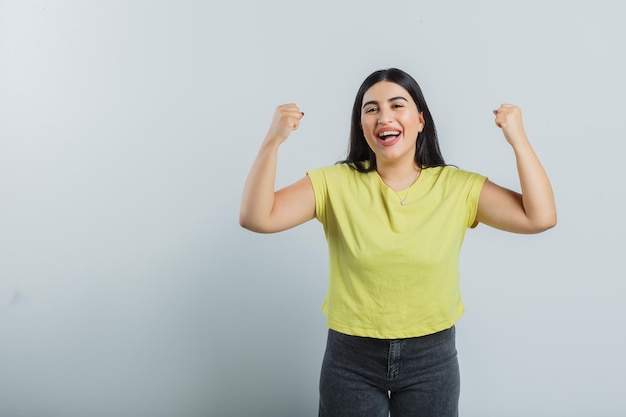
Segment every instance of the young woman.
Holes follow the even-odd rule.
[[[515,152],[522,194],[498,186],[481,175],[446,165],[440,151],[434,123],[420,88],[414,79],[403,71],[394,68],[373,72],[361,85],[353,106],[348,159],[338,164],[308,171],[306,176],[288,187],[274,191],[278,148],[298,126],[304,114],[294,103],[279,106],[245,184],[241,205],[240,225],[253,231],[264,233],[278,232],[316,218],[323,224],[329,247],[329,286],[323,307],[329,329],[327,345],[321,371],[319,416],[359,416],[423,416],[452,417],[458,414],[459,378],[454,325],[463,313],[459,287],[459,255],[465,231],[481,222],[506,231],[521,233],[538,233],[556,225],[556,209],[550,182],[524,131],[520,108],[506,103],[494,111],[495,122]]]

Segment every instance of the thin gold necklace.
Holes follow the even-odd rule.
[[[421,169],[419,169],[414,179],[409,186],[404,197],[401,197],[399,193],[397,192],[392,188],[388,186],[396,195],[399,199],[400,203],[403,207],[406,203],[406,200],[409,194],[411,186],[416,182],[421,172]],[[384,180],[382,181],[386,184]]]

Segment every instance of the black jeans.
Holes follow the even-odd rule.
[[[457,417],[460,386],[460,379],[455,340],[455,327],[430,335],[412,338],[389,340],[352,336],[329,330],[326,350],[321,370],[319,416],[324,417],[435,417]]]

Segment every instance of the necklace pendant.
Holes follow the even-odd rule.
[[[400,204],[401,202],[401,205],[405,205],[405,200],[401,200]]]

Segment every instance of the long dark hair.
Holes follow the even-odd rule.
[[[387,81],[400,85],[410,94],[417,106],[418,111],[422,113],[424,118],[424,128],[418,135],[414,160],[419,168],[442,166],[446,165],[439,147],[437,134],[433,119],[418,83],[408,74],[401,70],[394,68],[390,68],[376,71],[367,77],[359,88],[354,102],[351,121],[350,140],[347,159],[339,162],[348,164],[355,169],[361,172],[369,172],[376,169],[376,158],[374,153],[367,144],[361,124],[361,110],[364,95],[368,89],[378,82]]]

